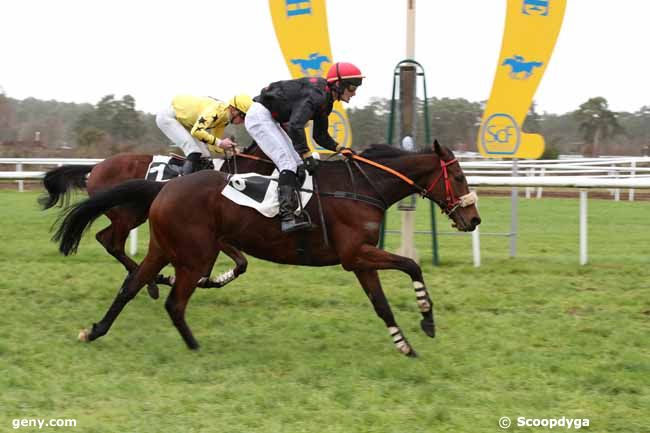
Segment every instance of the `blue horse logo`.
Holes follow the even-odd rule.
[[[514,79],[526,79],[530,77],[533,73],[533,69],[536,67],[541,67],[543,64],[543,62],[538,62],[534,61],[526,62],[523,56],[518,55],[514,55],[514,56],[507,58],[503,61],[502,66],[509,65],[511,68],[510,77]]]
[[[291,62],[296,65],[299,65],[301,69],[301,73],[305,76],[313,76],[317,77],[323,75],[322,64],[326,62],[331,64],[331,61],[328,56],[321,55],[317,52],[315,53],[311,53],[307,59],[295,58],[297,59],[291,59]],[[315,72],[310,73],[310,70]]]

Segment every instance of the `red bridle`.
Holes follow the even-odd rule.
[[[452,164],[459,162],[455,158],[446,162],[441,159],[440,158],[441,172],[432,182],[423,195],[433,199],[430,195],[439,180],[444,176],[445,190],[445,197],[446,207],[445,212],[450,215],[461,204],[461,200],[456,196],[452,187],[449,178],[447,167]]]
[[[422,188],[411,179],[399,172],[383,165],[367,159],[353,153],[349,151],[343,150],[342,154],[355,159],[374,166],[394,175],[410,185],[419,192],[422,197],[427,198],[439,204],[443,210],[447,215],[451,215],[458,207],[462,205],[462,200],[456,196],[452,187],[448,174],[447,167],[458,162],[455,158],[448,161],[444,161],[440,158],[441,173],[435,178],[427,189]],[[431,193],[438,182],[444,176],[445,186],[445,202],[441,203],[433,197]]]

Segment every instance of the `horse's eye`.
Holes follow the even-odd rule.
[[[465,176],[463,175],[457,175],[453,178],[458,182],[464,182],[465,180]]]

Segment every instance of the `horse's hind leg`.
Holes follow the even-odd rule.
[[[417,354],[401,331],[396,322],[389,304],[382,289],[378,274],[376,270],[367,270],[363,271],[354,271],[365,292],[369,298],[378,316],[384,321],[393,340],[395,347],[403,354],[410,357],[416,357]]]
[[[152,280],[157,274],[168,262],[158,249],[150,247],[149,251],[142,263],[135,272],[130,273],[126,278],[112,304],[100,322],[93,324],[91,331],[85,329],[80,332],[79,339],[83,341],[92,341],[106,334],[127,303],[136,296],[145,283]]]
[[[219,248],[231,258],[236,264],[235,268],[229,270],[214,278],[201,278],[197,287],[205,288],[222,287],[234,280],[240,275],[246,272],[248,263],[246,257],[237,248],[225,243],[219,243]]]
[[[176,267],[176,280],[166,301],[165,307],[173,323],[190,349],[195,350],[199,348],[198,344],[185,320],[185,312],[187,304],[195,289],[198,281],[202,274],[201,270],[192,269],[185,267]]]
[[[125,251],[125,245],[131,229],[136,227],[143,223],[146,219],[147,215],[138,214],[137,212],[131,213],[121,210],[112,210],[106,213],[112,224],[97,233],[96,238],[99,243],[102,244],[108,253],[121,263],[126,269],[130,273],[137,269],[138,264],[129,257]],[[153,280],[147,283],[147,289],[151,298],[158,299],[160,291]]]

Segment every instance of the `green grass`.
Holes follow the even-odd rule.
[[[482,267],[473,268],[470,236],[439,236],[442,267],[431,266],[431,238],[416,236],[426,281],[436,305],[438,336],[432,341],[419,330],[419,316],[408,276],[394,271],[381,272],[382,282],[398,322],[421,357],[414,360],[399,355],[352,274],[335,267],[320,269],[276,265],[250,258],[249,272],[223,289],[197,290],[188,309],[187,319],[202,347],[197,353],[188,351],[164,310],[164,298],[154,302],[143,291],[125,310],[107,336],[90,344],[77,342],[78,330],[101,318],[124,278],[124,271],[92,238],[105,221],[97,221],[74,257],[60,257],[48,231],[57,212],[39,212],[35,192],[0,191],[0,292],[3,296],[0,326],[0,431],[11,431],[13,418],[75,418],[78,427],[41,430],[63,432],[346,432],[496,432],[500,416],[539,418],[590,418],[590,432],[643,432],[650,426],[650,287],[648,217],[650,204],[593,200],[589,202],[589,266],[578,265],[578,201],[574,199],[521,200],[517,258],[509,258],[509,238],[494,236],[481,237]],[[480,202],[483,233],[506,233],[510,224],[510,198],[483,198]],[[428,205],[420,200],[417,229],[428,228]],[[140,231],[140,260],[146,248],[146,227]],[[388,228],[398,228],[399,213],[390,213]],[[387,236],[388,249],[399,246],[398,236]],[[450,231],[448,222],[437,214],[440,231]],[[231,267],[228,258],[219,258],[218,271]],[[509,431],[539,431],[545,428],[513,428]]]

